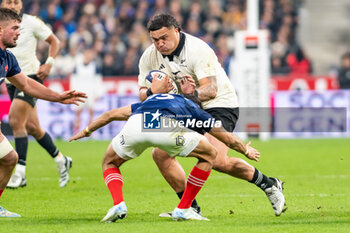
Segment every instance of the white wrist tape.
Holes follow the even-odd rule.
[[[49,64],[49,65],[53,66],[55,62],[55,58],[54,58],[50,56],[49,56],[46,61],[45,64]]]
[[[85,131],[87,134],[91,134],[92,133],[88,128],[87,126],[85,129]]]

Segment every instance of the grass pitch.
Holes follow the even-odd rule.
[[[213,171],[197,198],[202,210],[202,215],[210,218],[211,222],[199,221],[175,222],[169,219],[159,218],[158,213],[174,210],[179,201],[176,195],[161,176],[151,157],[150,149],[138,158],[128,162],[120,168],[124,179],[124,199],[128,208],[128,218],[109,224],[99,222],[112,205],[112,200],[102,178],[101,160],[109,142],[93,141],[69,142],[57,141],[57,145],[64,154],[73,157],[73,167],[71,171],[71,180],[66,188],[58,188],[58,175],[55,163],[47,153],[35,142],[30,142],[27,165],[27,187],[14,190],[7,189],[2,196],[0,204],[11,211],[21,214],[23,218],[13,219],[0,219],[0,232],[149,232],[293,232],[350,232],[350,172],[349,139],[321,139],[317,140],[272,140],[267,142],[253,141],[252,145],[259,149],[262,155],[260,162],[250,162],[266,175],[275,176],[285,181],[285,195],[289,210],[279,217],[275,217],[270,203],[262,191],[250,183]],[[179,159],[187,174],[196,162],[193,158]],[[231,155],[240,156],[232,150]]]

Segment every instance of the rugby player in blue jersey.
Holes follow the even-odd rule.
[[[81,99],[87,97],[84,93],[72,91],[67,91],[60,94],[49,89],[37,82],[29,78],[22,72],[14,55],[6,49],[15,47],[20,31],[19,32],[20,27],[21,17],[16,13],[10,9],[0,8],[0,85],[4,80],[5,78],[23,92],[33,97],[55,102],[59,102],[65,104],[78,104],[78,102],[85,102]],[[10,178],[18,159],[18,155],[13,148],[5,136],[0,132],[0,198]],[[9,211],[0,206],[0,217],[20,217],[20,215]]]
[[[28,134],[33,136],[40,146],[44,148],[53,159],[57,165],[59,176],[59,187],[65,187],[69,180],[69,171],[72,165],[72,157],[64,156],[56,146],[51,137],[40,125],[36,104],[37,99],[24,93],[7,81],[6,86],[11,102],[10,110],[8,115],[9,123],[13,133],[15,149],[18,154],[18,162],[15,171],[7,185],[8,188],[17,188],[27,186],[26,171],[26,165],[28,149]],[[49,75],[50,71],[54,64],[55,58],[59,54],[60,46],[60,42],[48,25],[36,16],[30,15],[23,12],[23,0],[2,0],[0,6],[14,11],[21,16],[20,30],[21,34],[17,42],[17,46],[13,48],[9,49],[15,56],[23,73],[38,82],[42,83]],[[46,42],[48,46],[48,57],[45,63],[41,64],[36,55],[36,50],[39,39]]]
[[[122,192],[123,180],[119,167],[125,162],[139,156],[147,147],[156,147],[166,151],[170,156],[195,157],[199,160],[192,170],[189,175],[184,193],[178,205],[172,213],[173,220],[209,220],[195,212],[191,206],[193,200],[207,179],[209,175],[216,157],[217,151],[202,134],[209,133],[229,147],[243,154],[248,158],[253,160],[258,161],[260,154],[257,150],[250,146],[250,141],[245,145],[238,137],[224,129],[220,121],[216,121],[211,115],[203,110],[199,106],[200,102],[198,98],[191,95],[184,96],[173,94],[156,94],[150,96],[143,102],[116,109],[106,112],[100,116],[83,130],[70,138],[70,141],[90,136],[92,132],[112,121],[120,121],[127,120],[126,124],[119,134],[114,138],[108,147],[103,160],[103,173],[104,179],[113,199],[114,205],[102,220],[104,222],[113,222],[126,216],[127,212],[127,208],[124,201]],[[188,98],[192,99],[198,104],[196,104]]]

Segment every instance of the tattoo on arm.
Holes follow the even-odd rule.
[[[195,90],[199,91],[198,92],[198,96],[201,101],[206,101],[215,98],[217,94],[217,86],[216,77],[212,76],[207,78],[209,82],[208,83],[207,85],[201,86]]]

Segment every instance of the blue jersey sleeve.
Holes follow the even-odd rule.
[[[18,64],[17,60],[13,54],[9,52],[7,53],[8,55],[8,68],[7,68],[8,70],[6,76],[7,77],[11,77],[21,72],[21,70]]]
[[[208,121],[210,122],[214,122],[215,120],[211,115],[199,107],[197,108],[198,107],[194,108],[192,112],[193,116],[193,118],[195,118],[200,121],[204,122]],[[212,128],[212,124],[207,125],[209,126],[204,126],[199,130],[195,130],[200,133],[205,133],[202,131],[209,132]]]
[[[202,109],[196,104],[190,100],[184,98],[186,102],[185,101],[186,109],[189,111],[190,119],[196,119],[196,121],[207,122],[211,124],[203,124],[202,127],[191,127],[189,128],[199,133],[204,134],[205,132],[209,132],[212,128],[213,124],[215,121],[215,119],[208,113]]]
[[[136,110],[137,109],[143,104],[141,103],[133,103],[135,104],[131,104],[131,110],[133,114]]]
[[[155,94],[147,98],[144,102],[140,103],[136,103],[131,105],[132,114],[149,113],[153,113],[157,112],[161,114],[161,116],[168,118],[172,118],[180,122],[184,122],[184,126],[201,134],[208,132],[214,127],[215,119],[208,113],[202,109],[192,101],[180,95],[159,94]]]

